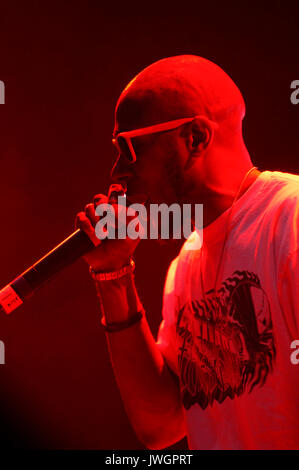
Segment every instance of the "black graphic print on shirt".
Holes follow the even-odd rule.
[[[191,301],[183,306],[179,311],[177,323],[178,360],[183,404],[186,409],[197,403],[204,409],[215,400],[221,403],[228,397],[232,399],[244,393],[245,389],[249,392],[257,385],[263,385],[272,369],[276,351],[272,328],[271,314],[269,302],[257,276],[253,273],[245,271],[235,271],[232,276],[222,283],[222,287],[216,292],[212,290],[206,293],[204,299]]]

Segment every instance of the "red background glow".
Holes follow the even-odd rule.
[[[290,83],[299,78],[297,41],[298,15],[289,7],[276,2],[258,7],[239,5],[208,6],[199,0],[194,5],[176,7],[175,3],[158,7],[153,2],[143,11],[141,1],[136,8],[126,4],[109,8],[97,1],[51,2],[12,2],[0,6],[0,78],[6,85],[6,104],[0,107],[0,153],[1,175],[0,195],[1,205],[0,283],[2,287],[73,231],[75,214],[91,201],[94,194],[107,190],[113,152],[111,146],[114,106],[123,87],[143,68],[158,59],[177,54],[197,54],[216,62],[233,78],[243,93],[247,108],[244,129],[245,140],[254,163],[261,170],[278,170],[298,173],[298,131],[299,107],[290,103]],[[0,315],[0,338],[5,344],[6,364],[0,368],[0,446],[33,448],[96,449],[142,449],[131,428],[123,408],[112,372],[101,326],[94,286],[84,262],[79,261],[38,292],[22,307],[9,317]],[[168,264],[176,253],[172,251],[145,241],[136,252],[137,284],[154,334],[160,322],[163,283]],[[184,440],[177,448],[186,446]]]

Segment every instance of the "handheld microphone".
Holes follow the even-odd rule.
[[[47,281],[64,268],[72,263],[95,247],[93,243],[86,233],[82,230],[78,229],[28,269],[3,288],[0,292],[0,311],[2,310],[8,315],[18,307],[39,288]],[[112,184],[109,189],[108,198],[110,202],[117,200],[117,196],[125,191],[120,189],[120,185]]]
[[[95,247],[86,233],[80,229],[78,229],[52,250],[34,264],[0,291],[0,308],[7,314],[9,314],[18,307],[40,287],[57,273],[65,267],[71,264],[88,251]]]

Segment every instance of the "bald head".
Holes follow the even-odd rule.
[[[198,56],[188,55],[182,55],[159,60],[141,71],[126,87],[119,98],[116,109],[116,119],[122,131],[154,124],[160,122],[202,114],[215,122],[229,121],[231,127],[235,126],[239,128],[245,113],[245,106],[243,98],[238,88],[229,76],[218,66],[212,62]]]

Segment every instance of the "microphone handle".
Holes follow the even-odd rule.
[[[22,304],[24,300],[31,296],[35,290],[36,290],[63,268],[71,264],[94,247],[94,245],[86,233],[80,229],[78,229],[52,250],[28,269],[10,283],[0,291],[0,307],[6,314],[10,313]]]

